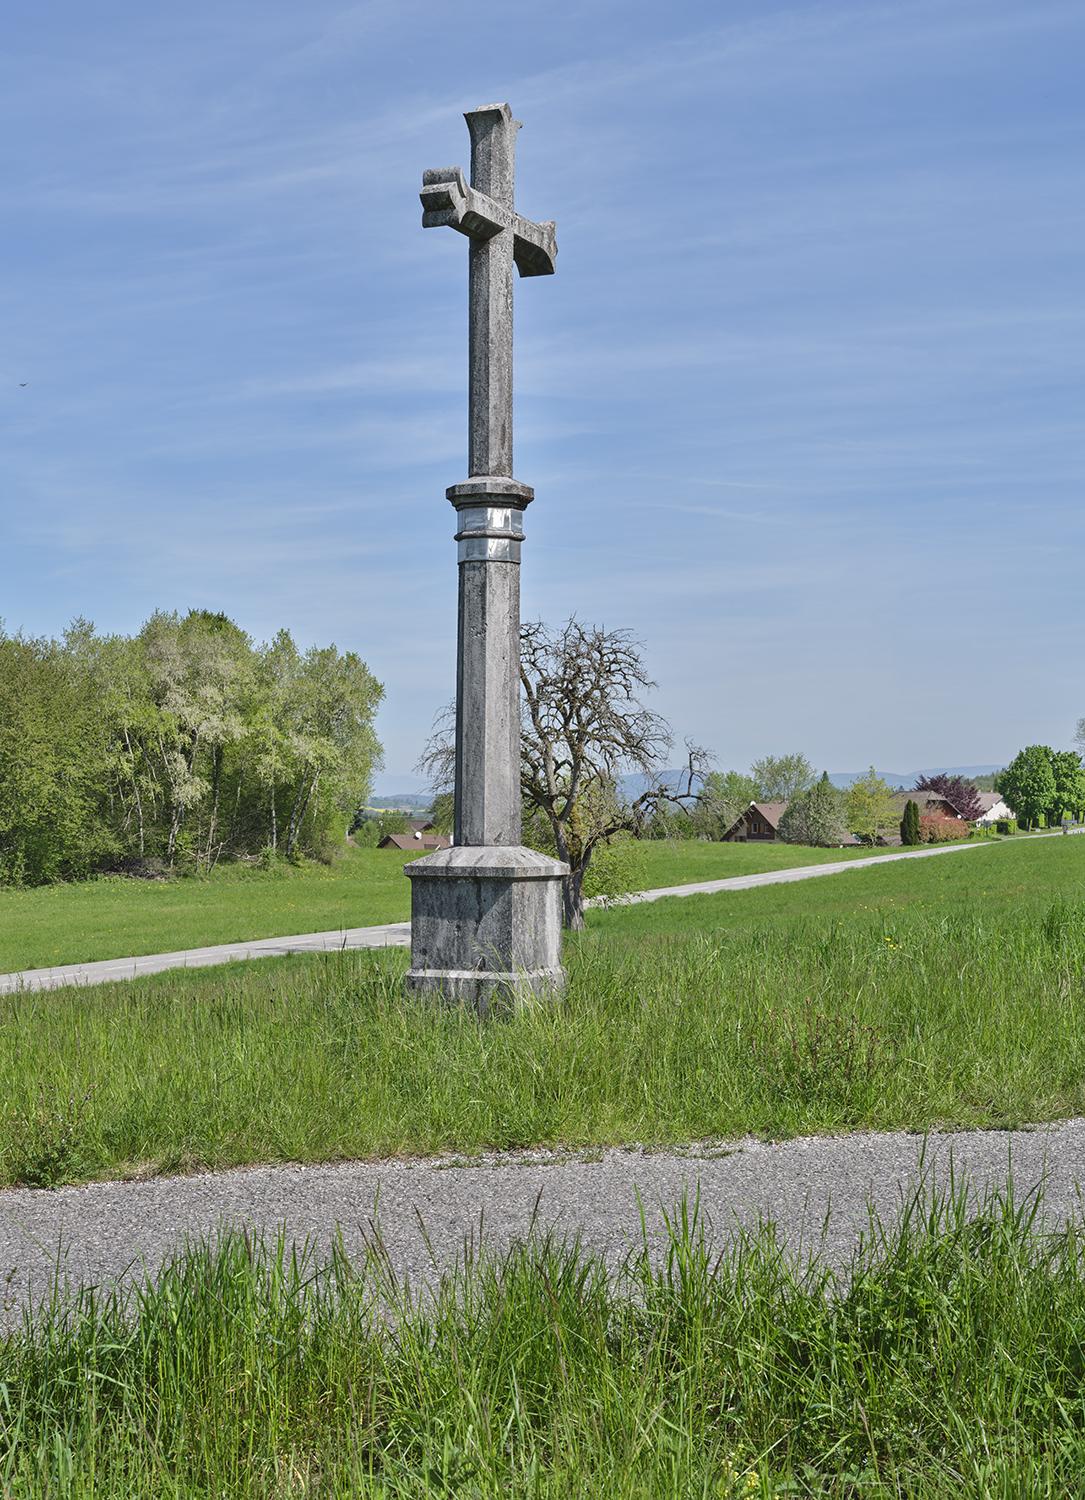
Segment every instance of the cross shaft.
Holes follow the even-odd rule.
[[[519,126],[507,104],[484,106],[465,115],[472,141],[470,186],[458,166],[424,172],[421,194],[424,227],[450,226],[469,238],[469,416],[468,471],[471,476],[512,476],[513,328],[512,265],[524,276],[553,274],[557,250],[553,222],[535,223],[517,213],[514,206],[515,140]]]

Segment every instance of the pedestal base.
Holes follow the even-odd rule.
[[[458,847],[442,850],[404,866],[412,887],[411,967],[406,979],[407,991],[475,1005],[483,1014],[495,1004],[515,1004],[516,999],[560,993],[566,980],[561,963],[561,881],[569,866],[524,847]]]

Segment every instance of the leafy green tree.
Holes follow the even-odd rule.
[[[454,791],[445,791],[435,794],[429,810],[429,820],[433,823],[435,832],[451,836],[454,828]]]
[[[226,615],[194,610],[183,616],[158,612],[149,619],[136,637],[98,637],[87,622],[77,621],[60,643],[0,635],[0,882],[34,882],[84,874],[111,864],[160,859],[181,869],[208,868],[219,859],[281,846],[289,855],[320,854],[343,835],[351,810],[365,799],[381,751],[372,724],[383,690],[357,656],[328,646],[300,653],[285,630],[269,646],[257,647]]]
[[[387,836],[393,834],[404,834],[408,832],[409,822],[406,813],[394,810],[384,810],[366,815],[357,825],[353,834],[355,843],[363,847],[375,847]]]
[[[750,775],[757,789],[754,800],[787,801],[812,786],[815,780],[814,768],[803,754],[796,752],[777,757],[767,756],[755,761],[751,767]]]
[[[171,865],[182,851],[197,864],[210,864],[217,831],[226,754],[242,740],[245,728],[245,710],[251,679],[251,641],[226,616],[193,610],[187,616],[157,612],[144,624],[139,640],[155,713],[151,725],[150,756],[165,794],[167,824],[164,855]]]
[[[910,798],[906,804],[900,827],[902,844],[906,846],[912,846],[920,844],[922,840],[920,825],[920,816],[918,803]]]
[[[584,881],[584,894],[586,899],[620,897],[634,891],[642,890],[650,883],[647,869],[644,842],[627,832],[619,833],[596,849]]]
[[[821,847],[831,847],[841,844],[848,832],[843,795],[831,782],[825,772],[820,780],[807,790],[798,792],[790,801],[781,818],[778,827],[779,837],[786,842]]]
[[[87,692],[80,668],[88,627],[78,621],[63,642],[0,635],[0,882],[34,884],[85,875],[114,852],[116,845],[101,805],[101,788],[108,778],[109,749],[101,702]]]
[[[1030,827],[1035,824],[1053,808],[1056,795],[1056,782],[1053,762],[1054,753],[1049,746],[1035,745],[1022,749],[999,775],[996,789],[1013,811],[1019,821]]]
[[[885,781],[879,777],[872,765],[866,775],[855,782],[848,791],[846,801],[846,813],[849,829],[859,837],[870,843],[876,843],[897,821],[897,805],[891,790]]]
[[[139,640],[121,636],[98,638],[88,629],[80,641],[88,692],[99,697],[108,734],[109,754],[105,793],[108,805],[108,818],[117,838],[120,856],[141,861],[156,850],[156,830],[163,803],[161,783],[155,769],[152,752],[158,713],[151,699],[149,678]]]
[[[651,840],[674,839],[689,839],[696,836],[693,818],[685,809],[661,805],[655,809],[638,834],[639,838]]]
[[[1060,821],[1065,817],[1078,817],[1085,806],[1085,772],[1079,752],[1072,750],[1052,752],[1052,768],[1055,784],[1054,796],[1049,812],[1049,820]]]
[[[343,836],[356,806],[367,798],[372,772],[379,760],[379,747],[372,725],[373,715],[384,692],[355,653],[341,653],[333,646],[313,649],[298,657],[284,697],[283,714],[288,763],[284,780],[285,852],[289,859],[307,847],[313,852],[322,852],[332,840]]]

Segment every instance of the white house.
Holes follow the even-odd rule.
[[[997,792],[979,791],[977,795],[982,807],[982,814],[977,821],[978,826],[992,826],[996,821],[1013,819],[1015,815]]]

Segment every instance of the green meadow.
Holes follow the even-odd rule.
[[[880,1128],[1010,1126],[1085,1113],[1085,838],[997,843],[985,849],[846,872],[822,880],[593,912],[585,932],[567,943],[569,993],[556,1005],[525,1005],[484,1023],[467,1011],[409,1003],[400,990],[406,953],[384,951],[266,960],[90,988],[17,994],[0,999],[0,1181],[47,1184],[90,1177],[186,1170],[262,1161],[323,1160],[548,1144],[575,1147]]]
[[[405,920],[409,917],[410,891],[401,870],[412,854],[345,845],[332,864],[279,865],[267,871],[253,866],[225,866],[208,876],[158,880],[111,877],[21,890],[0,888],[0,972],[160,952],[260,938],[333,930]],[[638,887],[649,888],[804,865],[877,852],[817,850],[790,846],[658,841],[638,844],[634,868]]]
[[[427,1288],[395,1279],[376,1224],[363,1259],[235,1233],[184,1247],[160,1273],[127,1289],[64,1289],[0,1334],[0,1493],[15,1500],[283,1500],[614,1496],[738,1500],[790,1496],[1000,1500],[1081,1494],[1085,1461],[1085,1247],[1079,1225],[1047,1225],[1040,1198],[991,1195],[976,1205],[961,1182],[940,1198],[924,1187],[895,1224],[872,1227],[842,1271],[789,1257],[767,1226],[722,1244],[708,1240],[693,1201],[675,1205],[663,1251],[636,1250],[616,1269],[569,1241],[538,1235],[498,1256],[472,1250]],[[1085,1114],[1085,838],[1011,842],[784,886],[598,910],[568,946],[569,993],[555,1005],[521,1005],[489,1020],[404,999],[402,951],[299,957],[0,999],[0,1181],[37,1184],[278,1160],[313,1160],[545,1144],[574,1147],[880,1128],[1007,1125]]]

